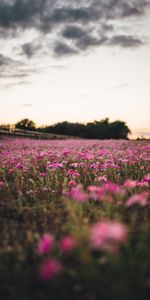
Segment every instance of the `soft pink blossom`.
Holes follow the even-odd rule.
[[[42,172],[38,175],[41,177],[45,177],[46,175],[46,173]]]
[[[138,183],[136,180],[127,180],[124,182],[124,186],[132,189],[136,187]]]
[[[73,187],[70,192],[70,197],[75,200],[80,202],[84,202],[88,200],[88,194],[80,189],[80,187],[76,186],[78,187]]]
[[[37,250],[39,255],[41,255],[45,254],[50,251],[52,250],[54,242],[54,238],[53,235],[47,233],[45,234],[44,234],[42,238],[40,240],[38,245],[38,249]]]
[[[61,272],[62,268],[62,266],[58,260],[52,259],[47,261],[46,261],[42,264],[40,272],[40,277],[41,279],[46,281],[49,280],[53,279],[57,274]]]
[[[59,243],[60,250],[65,253],[71,252],[77,245],[77,242],[75,238],[70,236],[65,236],[67,237],[62,238]]]
[[[148,200],[149,194],[148,192],[141,192],[143,193],[135,194],[129,197],[125,205],[128,207],[134,205],[134,204],[138,204],[142,206],[146,206],[148,204]]]
[[[95,178],[95,181],[100,182],[106,182],[107,181],[107,177],[105,176],[99,176]]]
[[[90,234],[90,243],[93,249],[107,249],[109,245],[113,242],[119,242],[117,243],[123,242],[126,240],[127,236],[127,230],[125,225],[119,222],[111,221],[103,221],[99,222],[92,227]]]
[[[16,168],[19,169],[23,169],[23,164],[19,163],[17,163]]]
[[[4,187],[5,183],[2,181],[0,181],[0,188]]]
[[[75,186],[77,183],[73,180],[71,180],[68,182],[68,186]]]
[[[72,175],[73,178],[76,178],[80,176],[81,175],[77,172],[73,172]]]

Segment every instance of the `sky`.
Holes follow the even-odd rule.
[[[0,0],[0,123],[15,123],[23,118],[31,119],[39,125],[53,124],[60,121],[85,122],[103,119],[107,117],[112,121],[118,119],[126,122],[132,132],[132,136],[141,136],[150,137],[150,13],[150,0]]]

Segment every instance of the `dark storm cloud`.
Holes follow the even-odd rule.
[[[18,26],[23,27],[27,27],[36,26],[36,20],[35,20],[37,16],[42,14],[45,4],[45,0],[12,0],[8,1],[6,0],[2,0],[0,4],[0,26],[7,28],[5,29]]]
[[[19,84],[26,83],[26,79],[38,72],[38,69],[32,66],[30,66],[26,63],[20,60],[16,60],[6,56],[0,54],[0,79],[5,81],[11,79],[15,85],[16,80]]]
[[[6,66],[11,65],[16,63],[16,61],[11,59],[11,58],[5,56],[1,54],[0,55],[0,68],[2,68]]]
[[[27,43],[23,45],[22,46],[22,50],[25,55],[30,58],[31,57],[33,56],[36,49],[33,47],[32,43]]]
[[[83,23],[81,24],[92,22],[95,24],[98,20],[103,19],[107,20],[116,19],[129,17],[143,15],[145,9],[149,4],[150,1],[142,0],[110,0],[106,1],[102,0],[97,1],[76,0],[73,1],[61,0],[7,0],[1,0],[0,5],[0,26],[6,29],[19,28],[35,28],[39,30],[44,30],[52,28],[58,25],[58,24],[62,25],[66,23]]]
[[[68,56],[81,53],[93,47],[104,46],[117,46],[125,48],[131,48],[141,46],[142,42],[141,38],[136,36],[131,31],[131,36],[128,36],[123,33],[118,36],[117,32],[118,21],[128,20],[126,24],[132,24],[132,19],[137,19],[143,16],[150,4],[150,0],[73,0],[0,0],[0,37],[4,39],[17,36],[19,33],[22,38],[24,31],[28,29],[29,37],[30,35],[30,30],[33,29],[42,36],[43,40],[47,43],[46,49],[51,55],[52,53],[56,56]],[[26,57],[31,59],[36,53],[39,54],[42,50],[40,43],[40,39],[37,43],[29,41],[21,45],[22,52]],[[0,56],[0,64],[4,63],[3,59]],[[111,24],[115,22],[115,26]]]
[[[113,37],[109,40],[108,44],[111,46],[116,46],[116,45],[126,48],[137,47],[142,45],[143,43],[140,39],[135,37],[122,35],[118,35]]]
[[[32,56],[34,56],[37,52],[41,50],[41,46],[40,43],[35,43],[34,41],[32,42],[23,44],[22,46],[22,50],[23,54],[25,54],[28,58],[32,58]]]
[[[87,30],[83,30],[81,27],[77,26],[69,26],[67,25],[62,32],[62,36],[69,39],[77,39],[82,37],[87,34]]]
[[[93,36],[87,35],[82,38],[80,38],[76,44],[77,46],[78,47],[83,50],[96,46],[99,46],[106,45],[107,39],[106,37],[98,38],[97,38]]]
[[[66,55],[68,56],[73,55],[78,53],[78,51],[74,48],[73,48],[62,42],[57,42],[56,44],[55,42],[54,51],[55,55],[58,56],[66,56]]]

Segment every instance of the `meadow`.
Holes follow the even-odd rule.
[[[103,140],[58,140],[52,141],[15,138],[2,138],[0,142],[0,300],[45,300],[49,299],[72,300],[76,299],[81,300],[150,300],[150,141]]]

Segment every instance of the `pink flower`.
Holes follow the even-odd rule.
[[[72,175],[73,178],[77,178],[80,174],[78,172],[74,172]]]
[[[46,234],[48,233],[44,234],[42,238],[40,240],[38,246],[38,250],[37,250],[39,255],[41,255],[45,254],[50,251],[52,250],[53,245],[54,241],[54,237],[50,234]]]
[[[124,183],[125,188],[126,187],[131,188],[131,189],[136,187],[138,183],[136,180],[126,180]]]
[[[143,182],[139,182],[138,185],[140,187],[148,187],[148,185],[149,185],[147,181],[141,181]]]
[[[59,243],[60,250],[65,253],[71,252],[77,245],[77,242],[74,237],[69,236],[65,236],[67,237],[62,238]]]
[[[9,175],[10,174],[14,172],[14,169],[12,168],[8,170]]]
[[[80,187],[73,187],[70,192],[70,197],[75,200],[80,202],[84,202],[88,200],[88,194],[81,190]]]
[[[42,172],[38,175],[41,177],[45,177],[46,175],[46,173]]]
[[[55,260],[56,259],[52,259],[50,260],[49,260],[43,263],[41,267],[40,273],[40,277],[41,279],[46,281],[49,280],[53,279],[53,277],[54,277],[62,270],[62,266],[59,261]]]
[[[0,181],[0,188],[4,187],[4,185],[5,185],[3,181]]]
[[[106,176],[97,176],[99,177],[95,178],[95,181],[102,182],[106,182],[107,180]]]
[[[143,179],[142,181],[149,183],[150,183],[150,173],[148,173]]]
[[[73,180],[71,180],[68,182],[68,186],[75,186],[76,184],[77,183]]]
[[[127,230],[125,225],[119,222],[111,221],[101,221],[103,222],[99,222],[92,227],[90,234],[90,243],[93,249],[107,249],[112,242],[123,242],[126,240],[127,234]]]
[[[16,166],[17,169],[23,169],[23,165],[20,163],[19,162]]]
[[[149,193],[147,192],[141,192],[143,193],[135,194],[129,197],[125,205],[128,207],[134,205],[134,204],[138,204],[142,206],[146,206],[148,202]]]

